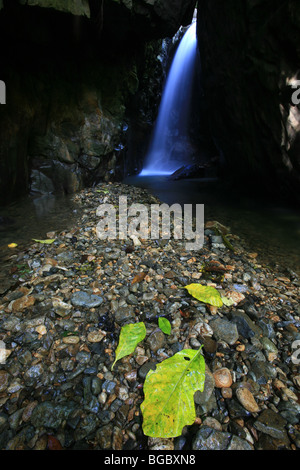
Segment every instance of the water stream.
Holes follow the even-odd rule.
[[[189,144],[189,122],[190,110],[197,53],[196,22],[194,22],[185,33],[179,45],[173,60],[163,92],[162,98],[152,140],[150,146],[141,175],[161,175],[173,173],[186,162],[185,155],[181,152],[177,152],[176,147],[180,145],[180,150]]]

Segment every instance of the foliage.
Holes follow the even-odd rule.
[[[12,244],[8,244],[8,248],[12,248],[10,249],[15,248],[19,245],[15,243],[10,243]]]
[[[191,295],[198,300],[216,307],[220,307],[224,304],[223,303],[220,293],[214,287],[208,286],[204,286],[200,284],[193,283],[184,287],[184,288],[188,290],[189,294]]]
[[[188,290],[189,294],[198,300],[207,304],[217,307],[221,307],[224,305],[228,307],[232,306],[236,302],[229,297],[221,296],[217,289],[211,286],[204,286],[200,284],[190,284],[190,285],[183,287]]]
[[[145,435],[153,437],[168,438],[175,437],[181,435],[183,427],[194,423],[196,416],[194,400],[194,393],[198,390],[203,391],[205,378],[205,362],[200,350],[197,351],[188,349],[181,351],[157,365],[156,371],[149,371],[146,377],[144,388],[145,399],[141,406],[141,410],[143,415],[143,430]]]
[[[146,335],[146,328],[144,323],[142,322],[135,324],[128,324],[122,327],[119,339],[119,343],[116,352],[115,360],[113,364],[111,369],[113,370],[115,363],[122,358],[133,353],[138,343],[144,339]]]
[[[47,239],[45,240],[33,239],[34,242],[44,244],[51,244],[56,240],[54,239]]]
[[[171,325],[168,319],[163,317],[159,317],[158,322],[159,327],[164,334],[170,335],[171,331]]]

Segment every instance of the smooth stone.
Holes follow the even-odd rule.
[[[63,317],[69,314],[72,307],[71,305],[64,302],[60,299],[53,299],[52,301],[52,305],[54,310],[56,314],[62,317]]]
[[[218,431],[222,431],[222,426],[220,422],[216,419],[212,417],[206,417],[204,421],[203,420],[203,425],[207,426]]]
[[[127,307],[120,307],[115,313],[115,322],[121,326],[129,322],[133,322],[135,319],[135,313],[133,307],[125,306]]]
[[[112,424],[108,424],[104,426],[103,426],[98,430],[97,431],[96,435],[96,439],[100,447],[100,449],[105,450],[111,450],[112,443],[111,445],[111,443],[113,431],[113,426]]]
[[[239,334],[237,328],[235,324],[226,320],[220,318],[216,318],[209,323],[209,326],[213,329],[213,333],[216,340],[219,341],[225,341],[227,344],[232,345],[238,340],[239,336]]]
[[[28,369],[24,375],[24,379],[37,378],[44,372],[43,365],[41,364],[37,364]]]
[[[223,432],[205,425],[202,425],[199,431],[197,432],[192,444],[192,449],[195,450],[254,450],[252,445],[245,440],[228,432]]]
[[[215,382],[214,377],[212,373],[206,365],[205,372],[205,379],[203,392],[197,391],[194,395],[194,399],[195,403],[199,405],[203,405],[207,403],[210,399],[213,393],[215,385]]]
[[[252,365],[250,370],[254,375],[257,383],[261,384],[265,384],[270,380],[276,377],[277,373],[275,368],[270,364],[260,360],[255,360]]]
[[[285,429],[286,421],[279,413],[275,413],[272,409],[265,409],[254,423],[254,426],[257,430],[269,435],[274,438],[279,439],[286,440],[287,434]]]
[[[272,353],[276,355],[278,355],[278,351],[279,352],[275,344],[269,338],[265,337],[262,337],[260,341],[265,351]]]
[[[229,447],[228,445],[227,450],[239,451],[249,451],[254,450],[254,447],[246,440],[239,437],[235,435],[232,435],[231,441]]]
[[[74,433],[74,437],[75,441],[79,441],[83,439],[88,435],[95,431],[96,430],[98,426],[99,420],[95,415],[91,413],[84,417],[80,422]]]
[[[231,387],[233,380],[230,372],[229,369],[225,368],[221,368],[216,370],[213,374],[215,382],[216,387],[219,388],[227,388]]]
[[[74,335],[72,335],[64,337],[62,341],[64,342],[62,343],[69,344],[75,344],[79,343],[80,339],[78,336]]]
[[[116,386],[116,383],[112,381],[107,380],[103,383],[102,388],[102,390],[107,393],[110,394],[113,392]]]
[[[262,330],[250,319],[246,313],[240,310],[237,310],[232,312],[232,321],[236,324],[238,332],[241,336],[247,339],[251,339],[252,337],[261,335],[262,334]]]
[[[97,307],[101,305],[103,301],[103,298],[99,296],[91,294],[88,293],[83,291],[72,293],[71,300],[72,305],[76,307],[93,308]]]
[[[87,338],[88,341],[94,343],[101,342],[104,337],[105,337],[106,333],[101,331],[101,330],[96,330],[88,333]]]
[[[4,370],[0,370],[0,392],[2,392],[6,390],[8,386],[9,381],[9,377],[10,377],[9,373]]]
[[[283,418],[290,423],[295,425],[295,424],[299,423],[300,411],[300,404],[295,402],[281,400],[277,408]]]
[[[156,364],[152,362],[149,361],[141,366],[138,371],[138,375],[143,381],[146,377],[146,376],[150,370],[155,370],[156,368]]]
[[[174,444],[172,440],[171,439],[157,438],[153,438],[149,437],[148,440],[148,446],[151,451],[173,451],[174,449]]]
[[[164,333],[159,329],[157,329],[151,333],[147,340],[147,342],[152,352],[153,351],[155,353],[160,349],[164,347],[166,340]]]
[[[39,403],[34,409],[31,416],[31,421],[33,425],[37,428],[45,427],[48,428],[57,428],[61,425],[63,421],[67,419],[76,406],[74,402],[70,401],[66,402],[62,404],[55,403],[48,401],[44,401],[46,402]]]
[[[241,405],[248,411],[252,413],[256,413],[260,411],[260,409],[258,405],[255,400],[253,395],[248,388],[244,387],[241,387],[236,390],[236,395]]]
[[[226,450],[230,443],[231,438],[231,434],[227,432],[222,432],[214,429],[208,426],[202,425],[192,442],[192,450],[198,451],[199,450]]]
[[[251,413],[244,408],[238,401],[233,398],[231,399],[226,400],[226,404],[228,408],[230,418],[232,419],[245,418],[251,416]]]

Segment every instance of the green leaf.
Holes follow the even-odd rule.
[[[119,339],[119,343],[116,352],[116,357],[111,369],[112,371],[116,362],[122,358],[133,353],[138,343],[144,339],[146,335],[146,328],[143,322],[133,324],[128,324],[122,327]]]
[[[108,194],[109,192],[109,190],[107,190],[103,189],[105,190],[96,190],[96,192],[101,193]]]
[[[38,243],[45,244],[51,244],[56,240],[54,239],[50,239],[42,240],[34,239],[32,240]]]
[[[171,325],[168,319],[163,317],[159,317],[158,322],[159,327],[162,331],[164,333],[168,335],[170,335],[171,331]]]
[[[191,295],[198,300],[205,303],[212,305],[212,306],[221,307],[223,304],[220,293],[214,287],[208,286],[204,286],[200,284],[190,284],[190,285],[183,287],[188,290],[189,294]]]
[[[151,370],[147,374],[144,386],[144,391],[145,399],[141,405],[141,409],[143,416],[143,431],[145,435],[153,437],[167,438],[176,437],[181,435],[183,427],[194,423],[196,416],[194,397],[194,393],[198,390],[203,391],[205,379],[205,363],[200,348],[198,351],[187,349],[179,352],[170,358],[157,365],[155,372]]]

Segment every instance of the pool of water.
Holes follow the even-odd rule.
[[[205,210],[205,220],[217,220],[221,223],[231,228],[231,232],[239,236],[244,240],[246,249],[259,254],[259,258],[264,264],[271,265],[278,264],[284,267],[288,267],[300,274],[300,211],[283,206],[243,196],[234,191],[222,188],[217,180],[209,179],[200,179],[173,181],[164,176],[130,177],[125,179],[124,183],[144,188],[148,190],[162,201],[170,205],[174,203],[187,204],[204,204]],[[14,251],[8,248],[8,244],[16,243],[21,247],[33,239],[45,239],[47,233],[53,231],[66,230],[72,227],[79,218],[81,211],[80,207],[68,196],[54,196],[50,195],[37,198],[27,197],[8,206],[0,208],[0,217],[7,218],[6,223],[0,225],[0,262]]]
[[[14,202],[4,207],[0,207],[0,259],[8,253],[13,253],[7,246],[12,243],[16,243],[20,246],[29,242],[33,239],[43,239],[47,238],[46,234],[49,232],[67,229],[71,227],[80,214],[80,208],[73,202],[71,197],[63,196],[47,195],[35,198],[28,196],[20,200]]]
[[[258,253],[260,261],[271,266],[275,264],[292,269],[300,275],[300,210],[292,209],[279,204],[248,197],[228,188],[224,189],[216,179],[197,179],[173,181],[163,176],[135,176],[124,179],[124,183],[144,188],[148,190],[162,201],[170,205],[174,203],[187,204],[204,204],[205,212],[205,221],[216,220],[231,228],[231,232],[239,236],[244,240],[246,249]]]

